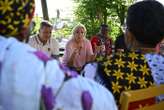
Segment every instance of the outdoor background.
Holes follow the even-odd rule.
[[[53,36],[59,40],[64,39],[62,38],[69,39],[71,36],[71,31],[74,26],[79,23],[81,23],[85,25],[87,29],[87,36],[85,36],[89,39],[92,35],[97,34],[99,29],[99,25],[105,23],[109,25],[111,29],[111,33],[110,31],[109,34],[112,38],[113,40],[117,39],[115,38],[121,34],[122,34],[122,30],[123,28],[127,10],[129,6],[135,2],[140,1],[138,0],[46,0],[47,4],[49,20],[54,25]],[[35,0],[36,2],[36,7],[34,20],[36,24],[35,28],[34,29],[31,34],[35,34],[38,31],[41,20],[43,20],[42,8],[41,4],[41,0]],[[164,0],[157,0],[159,1],[164,4]]]

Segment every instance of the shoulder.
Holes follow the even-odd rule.
[[[112,39],[109,35],[107,38],[108,41],[112,41]]]
[[[159,70],[160,71],[162,71],[164,74],[163,66],[164,68],[164,56],[163,56],[159,54],[145,54],[145,57],[149,65],[152,69],[156,69],[155,68]],[[160,69],[161,69],[161,70],[160,70]]]
[[[37,34],[35,35],[30,36],[29,41],[27,42],[32,42],[36,41],[38,35]]]
[[[7,40],[8,39],[0,35],[0,45],[1,49],[4,45],[6,45]]]
[[[56,40],[58,39],[56,39],[52,37],[51,36],[50,40],[52,43],[57,45],[59,42]]]
[[[30,39],[34,39],[39,35],[37,34],[33,35],[32,36],[31,34]]]
[[[151,73],[154,79],[156,84],[163,84],[164,82],[164,73],[163,75],[164,71],[164,68],[163,70],[164,66],[164,56],[163,56],[159,54],[146,54],[145,57],[147,61],[150,68],[151,68],[151,72],[153,73]]]
[[[57,39],[53,37],[51,37],[50,40],[56,42],[57,42]]]
[[[90,40],[86,39],[84,39],[84,43],[85,47],[89,48],[90,46],[91,48],[91,44]]]
[[[98,39],[99,39],[98,35],[93,35],[91,38],[91,40]]]
[[[74,43],[73,39],[71,39],[67,42],[66,47],[71,47]]]
[[[84,39],[84,42],[88,44],[89,42],[90,44],[90,40],[86,39]]]
[[[98,42],[100,41],[100,38],[98,34],[96,35],[94,35],[91,39],[91,43]]]
[[[8,51],[8,53],[5,57],[9,58],[8,59],[7,61],[11,62],[16,63],[15,65],[21,64],[23,69],[23,65],[26,66],[24,65],[29,65],[33,64],[32,65],[36,64],[36,62],[40,62],[38,58],[36,57],[35,53],[36,49],[34,48],[33,48],[27,44],[17,41],[15,38],[9,38],[8,40],[7,38],[6,47],[4,46],[3,50],[5,51],[3,52]],[[5,50],[6,49],[8,50]]]

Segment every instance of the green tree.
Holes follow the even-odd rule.
[[[87,37],[91,37],[94,34],[98,32],[98,28],[100,24],[106,24],[110,25],[111,28],[112,26],[111,35],[115,38],[120,32],[121,34],[121,27],[124,23],[124,18],[125,18],[128,6],[132,4],[135,1],[133,0],[74,0],[77,5],[76,10],[75,8],[75,13],[76,19],[85,25],[87,29],[88,33]]]

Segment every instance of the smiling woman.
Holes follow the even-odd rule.
[[[57,15],[57,10],[59,10],[60,14],[61,19],[62,18],[67,17],[71,17],[73,14],[73,4],[74,6],[73,0],[45,0],[47,1],[47,5],[49,16],[50,18],[58,16]],[[41,0],[35,0],[36,4],[36,6],[35,15],[42,16],[42,13]]]

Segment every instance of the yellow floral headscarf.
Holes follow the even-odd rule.
[[[30,23],[33,16],[35,4],[34,5],[34,0],[0,0],[0,34],[6,36],[15,36],[13,37],[21,36],[22,33],[28,28]]]

